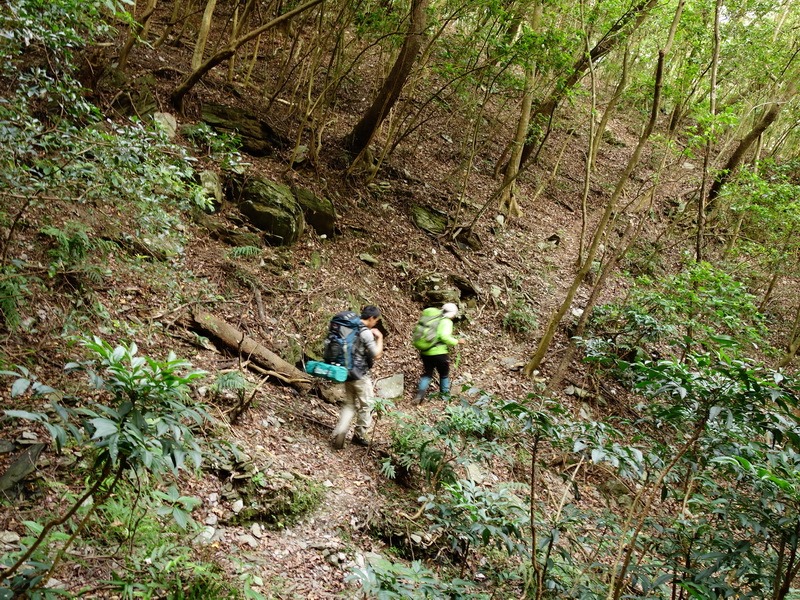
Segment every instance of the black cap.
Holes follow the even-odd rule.
[[[375,317],[379,318],[381,317],[381,313],[380,309],[376,306],[372,305],[363,306],[360,317],[365,320],[371,318]]]

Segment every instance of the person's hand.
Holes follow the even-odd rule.
[[[458,344],[465,344],[466,342],[467,341],[463,338],[459,338],[458,340]]]
[[[376,340],[382,339],[383,335],[380,330],[376,328],[372,328],[371,331]]]

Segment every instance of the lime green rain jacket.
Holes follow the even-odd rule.
[[[422,355],[431,356],[447,354],[450,346],[456,346],[459,340],[453,336],[453,324],[452,320],[443,317],[440,321],[437,330],[437,335],[438,341],[430,348],[422,352]],[[439,310],[434,307],[434,311]],[[432,309],[424,309],[427,311]]]

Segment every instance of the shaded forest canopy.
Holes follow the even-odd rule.
[[[308,0],[7,0],[0,8],[0,428],[0,597],[201,598],[772,598],[798,598],[800,505],[797,355],[800,345],[800,107],[800,5],[786,0],[648,0],[566,3],[531,0]],[[337,310],[379,304],[387,352],[376,365],[375,429],[368,448],[329,446],[341,391],[304,373],[305,361],[319,359],[328,320]],[[420,366],[409,335],[422,307],[458,303],[457,332],[468,341],[453,357],[454,393],[411,404]]]

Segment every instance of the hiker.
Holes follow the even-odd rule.
[[[337,424],[332,435],[333,448],[339,449],[343,447],[353,416],[357,416],[352,443],[364,446],[369,444],[367,437],[372,419],[373,390],[369,372],[374,360],[381,358],[383,351],[383,334],[375,327],[382,316],[377,306],[369,305],[362,309],[360,316],[352,325],[359,330],[352,347],[352,362],[347,379],[344,384],[345,396]],[[351,313],[355,319],[355,313]]]
[[[453,303],[445,303],[441,309],[433,307],[424,309],[414,331],[414,345],[419,351],[423,366],[423,374],[419,381],[417,390],[413,400],[416,405],[424,400],[433,377],[434,370],[438,371],[440,392],[445,397],[449,395],[451,382],[449,375],[450,366],[449,357],[449,347],[465,343],[464,339],[454,338],[453,333],[453,324],[452,320],[458,313],[458,307]]]

